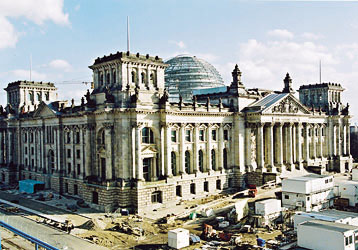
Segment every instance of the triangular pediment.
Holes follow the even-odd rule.
[[[156,146],[148,145],[150,146],[145,146],[142,148],[141,155],[144,156],[152,156],[156,155],[158,151],[155,147]]]
[[[300,103],[298,99],[293,96],[293,95],[289,94],[287,96],[266,108],[266,109],[261,112],[264,114],[296,114],[300,115],[306,114],[310,114],[310,112],[304,105]]]
[[[51,109],[46,103],[42,102],[41,102],[37,109],[35,111],[33,117],[56,117],[55,111]]]

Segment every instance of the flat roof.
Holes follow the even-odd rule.
[[[316,179],[320,179],[324,178],[331,177],[330,175],[323,175],[313,174],[309,174],[307,175],[301,176],[284,179],[287,180],[291,180],[304,181],[308,181]]]
[[[332,209],[326,209],[328,210],[306,212],[300,212],[295,214],[298,215],[304,215],[309,216],[313,218],[321,219],[330,221],[338,219],[354,218],[358,218],[358,214],[353,212],[341,211],[336,210]]]
[[[258,201],[254,202],[257,203],[262,204],[271,203],[275,201],[281,201],[277,199],[267,199],[265,200]]]
[[[349,225],[345,224],[332,222],[319,220],[313,220],[311,221],[307,221],[299,224],[299,226],[313,227],[315,228],[322,229],[330,231],[334,231],[343,233],[348,231],[357,230],[358,230],[358,227],[356,226]]]

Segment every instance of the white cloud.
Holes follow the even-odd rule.
[[[2,48],[15,47],[16,44],[18,40],[19,35],[14,29],[13,25],[5,18],[1,16],[0,17],[0,49]]]
[[[71,66],[66,60],[58,59],[51,61],[49,64],[50,67],[55,69],[67,71],[70,71],[72,67]]]
[[[16,18],[23,17],[28,20],[33,22],[38,25],[43,25],[45,21],[51,21],[59,25],[70,25],[68,14],[63,12],[63,8],[64,0],[0,0],[0,49],[12,47],[15,47],[19,37],[18,32],[14,28],[13,24],[9,20],[9,18]]]
[[[306,32],[302,34],[302,36],[304,39],[311,40],[317,40],[321,38],[321,35],[316,34],[308,32]]]
[[[276,30],[271,30],[267,32],[268,35],[275,38],[282,39],[292,39],[294,38],[294,34],[291,32],[287,30],[283,29],[274,29]]]
[[[29,80],[30,78],[30,70],[18,69],[10,72],[12,77],[14,77],[15,80],[23,79],[24,80]],[[31,73],[31,80],[34,81],[42,81],[46,79],[46,74],[40,73],[36,71],[32,70]]]
[[[170,40],[172,41],[168,41],[173,44],[174,44],[180,48],[181,49],[182,49],[186,48],[186,44],[182,41],[176,41]]]

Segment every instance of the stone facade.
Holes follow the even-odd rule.
[[[351,168],[352,160],[349,149],[350,138],[348,133],[349,121],[348,106],[344,107],[337,98],[335,104],[307,107],[305,99],[310,94],[301,94],[301,90],[320,89],[321,85],[304,86],[300,88],[301,103],[293,94],[292,82],[288,74],[284,80],[284,90],[279,92],[257,89],[246,89],[241,80],[241,73],[237,65],[233,72],[233,82],[224,91],[195,96],[192,102],[185,102],[181,99],[176,103],[170,103],[168,94],[164,87],[164,71],[167,66],[159,57],[118,52],[95,60],[94,64],[90,67],[93,71],[94,89],[83,97],[79,106],[46,98],[30,107],[25,99],[21,98],[24,82],[10,83],[6,90],[12,93],[5,110],[0,107],[0,175],[3,182],[14,183],[20,179],[35,179],[45,182],[46,187],[60,193],[81,197],[94,207],[104,210],[110,210],[116,207],[126,207],[141,213],[148,209],[164,206],[170,207],[181,199],[193,199],[221,192],[227,188],[241,189],[248,183],[260,185],[281,175],[299,172],[312,166],[318,166],[325,170],[342,172]],[[26,90],[32,93],[41,92],[41,83],[26,82]],[[45,91],[55,91],[54,84],[46,84],[50,89]],[[14,106],[13,100],[19,100]]]

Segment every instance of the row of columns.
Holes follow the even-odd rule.
[[[256,164],[258,172],[269,170],[274,172],[281,169],[284,164],[289,170],[295,163],[300,169],[303,162],[307,163],[310,159],[321,158],[328,155],[325,150],[322,130],[326,130],[326,126],[321,124],[297,123],[285,123],[279,122],[277,123],[246,123],[245,128],[245,164],[248,169],[246,170],[251,172]],[[252,138],[256,138],[254,149],[252,143],[253,144]],[[347,142],[344,143],[346,154],[347,152]],[[311,136],[309,136],[309,129],[311,129]]]

